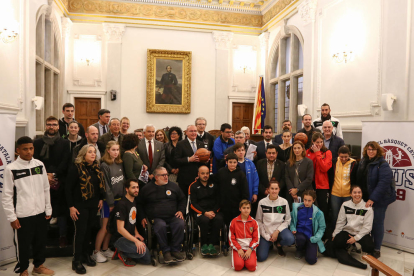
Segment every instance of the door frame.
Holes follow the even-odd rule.
[[[233,103],[255,103],[255,97],[254,95],[252,96],[229,96],[229,109],[228,107],[229,113],[228,111],[229,124],[233,124],[232,116],[233,109],[232,111]],[[248,126],[250,130],[251,128],[252,130],[252,126]],[[254,111],[253,109],[253,113],[254,115]],[[253,117],[252,120],[253,122]],[[253,107],[254,109],[254,106]]]
[[[101,109],[106,108],[107,104],[106,96],[107,92],[108,91],[91,91],[73,90],[67,90],[67,91],[69,98],[69,102],[74,104],[75,102],[75,98],[99,98],[101,101]],[[75,108],[75,112],[74,116],[76,119],[76,106]]]

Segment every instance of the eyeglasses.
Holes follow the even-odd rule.
[[[226,131],[223,133],[230,134],[233,132],[231,131]]]
[[[169,176],[168,172],[167,174],[158,174],[158,176],[164,177],[168,177]]]
[[[170,134],[172,135],[170,136],[177,135],[179,134],[174,132]]]
[[[376,149],[367,149],[367,151],[372,151],[370,152],[377,151],[377,149]]]
[[[197,125],[205,126],[207,124],[198,123]]]
[[[57,124],[46,124],[47,127],[56,127],[59,125]]]

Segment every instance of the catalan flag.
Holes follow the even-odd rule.
[[[259,86],[256,99],[254,115],[253,122],[253,134],[262,134],[262,130],[264,127],[264,123],[266,115],[266,105],[265,96],[264,81],[263,77],[260,77],[259,80],[260,85]]]

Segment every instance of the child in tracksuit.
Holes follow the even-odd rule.
[[[224,220],[227,227],[228,227],[233,218],[237,217],[240,213],[239,208],[239,203],[244,199],[249,199],[249,194],[247,181],[245,175],[237,165],[237,156],[233,153],[229,153],[226,158],[226,162],[227,166],[219,170],[214,176],[219,185],[220,197],[220,204],[221,208],[220,211],[223,212]]]
[[[238,158],[238,165],[243,172],[245,173],[248,184],[249,190],[249,199],[252,203],[251,214],[255,218],[257,207],[258,189],[259,183],[259,179],[257,171],[253,161],[245,158],[245,149],[244,144],[240,143],[236,143],[233,148],[234,152]]]
[[[270,247],[275,243],[280,256],[285,256],[282,246],[291,246],[295,241],[293,234],[289,229],[290,221],[291,221],[289,205],[286,199],[279,196],[280,188],[278,182],[272,180],[269,184],[269,193],[267,197],[259,201],[256,219],[259,225],[261,238],[260,239],[260,245],[257,251],[257,257],[259,262],[265,261],[268,257]]]
[[[317,254],[318,246],[321,253],[325,251],[324,244],[322,240],[326,227],[324,216],[323,212],[318,207],[313,204],[316,199],[316,192],[312,190],[306,190],[303,194],[303,203],[293,203],[290,228],[292,232],[296,237],[296,250],[295,259],[301,259],[305,254],[305,260],[312,265],[317,262]]]
[[[240,271],[245,267],[250,271],[255,271],[257,267],[256,249],[259,243],[259,228],[258,224],[250,215],[251,203],[247,200],[242,200],[239,205],[240,215],[232,220],[230,224],[229,235],[230,246],[232,249],[232,266],[236,271]]]

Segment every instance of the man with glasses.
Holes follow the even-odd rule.
[[[220,126],[221,135],[215,140],[213,148],[213,173],[216,173],[220,168],[225,167],[225,163],[224,158],[225,160],[224,152],[225,150],[235,144],[235,141],[231,137],[232,132],[232,128],[230,124],[226,123],[225,123]]]
[[[204,148],[205,148],[211,152],[213,148],[214,142],[214,136],[207,132],[205,132],[207,121],[204,117],[198,117],[195,121],[195,125],[197,129],[197,135],[196,139],[204,143]]]
[[[64,192],[64,183],[66,179],[68,165],[70,158],[70,142],[59,135],[59,120],[55,117],[51,116],[46,119],[46,130],[42,138],[36,139],[33,144],[34,146],[34,158],[39,160],[44,163],[47,174],[50,187],[51,202],[53,211],[50,224],[54,224],[58,223],[60,236],[59,243],[59,247],[66,247],[67,243],[66,235],[67,233],[67,217],[66,219],[67,211],[66,202]]]
[[[327,120],[325,122],[324,120],[322,127],[324,138],[324,143],[327,148],[331,151],[332,155],[332,166],[330,170],[328,171],[328,175],[330,187],[332,187],[334,180],[334,171],[336,167],[336,163],[338,158],[338,152],[339,148],[345,144],[343,139],[335,135],[333,135],[333,126],[331,121]]]
[[[184,194],[184,195],[188,195],[188,189],[191,183],[195,181],[195,179],[198,175],[198,169],[201,164],[204,164],[199,162],[199,158],[195,154],[198,148],[204,148],[204,143],[196,139],[197,135],[197,128],[193,125],[188,125],[186,132],[187,138],[183,140],[178,142],[175,151],[175,159],[179,170],[177,178],[179,185]]]
[[[177,262],[185,261],[185,253],[180,251],[182,242],[183,244],[185,224],[184,216],[187,202],[186,198],[179,187],[174,183],[168,181],[168,175],[167,170],[163,167],[159,167],[154,170],[154,176],[155,180],[153,180],[143,187],[139,195],[137,200],[139,216],[142,225],[145,229],[147,222],[147,217],[153,225],[153,230],[156,236],[165,261],[166,263]],[[171,232],[171,244],[168,243],[167,232],[167,225],[169,225]]]

